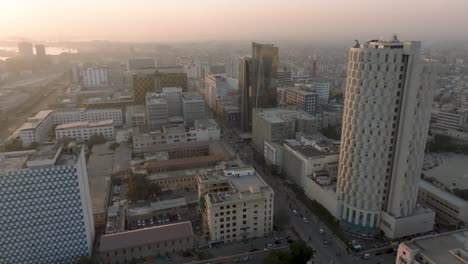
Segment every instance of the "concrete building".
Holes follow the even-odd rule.
[[[238,79],[239,77],[239,56],[228,56],[225,62],[226,75],[231,78]]]
[[[190,124],[191,123],[195,120],[204,119],[206,118],[205,103],[204,99],[198,94],[193,92],[185,92],[182,96],[182,109],[183,115],[185,122]]]
[[[454,228],[458,228],[468,225],[468,202],[447,191],[443,190],[424,180],[421,180],[419,184],[418,202],[423,205],[430,208],[436,212],[436,223],[442,226]]]
[[[146,98],[145,104],[146,110],[146,123],[151,129],[155,129],[159,128],[163,125],[168,123],[168,105],[167,101],[163,98],[161,94],[155,93],[147,93]]]
[[[149,174],[153,173],[198,168],[202,168],[216,165],[220,163],[234,159],[235,155],[225,144],[219,141],[204,141],[202,142],[197,142],[174,144],[162,145],[141,150],[135,150],[136,153],[152,153],[162,158],[149,158],[146,160],[134,160],[134,171],[143,171]]]
[[[126,115],[125,119],[126,123],[126,127],[137,127],[146,125],[146,110],[145,106],[141,105],[136,105],[132,106],[127,106],[125,110]]]
[[[1,235],[2,239],[1,263],[76,263],[79,257],[86,256],[91,256],[95,232],[94,228],[84,150],[81,146],[66,148],[59,144],[47,144],[40,146],[37,150],[0,153],[0,204],[2,212],[0,223],[2,227]]]
[[[83,81],[83,85],[86,87],[100,87],[107,86],[108,84],[108,77],[107,68],[98,68],[91,67],[84,69],[82,72]]]
[[[468,142],[468,130],[467,132],[449,129],[448,130],[444,130],[434,129],[430,132],[434,135],[441,135],[449,137],[452,142],[463,144],[467,144]]]
[[[300,109],[310,114],[315,115],[318,111],[317,112],[318,106],[318,94],[314,91],[306,88],[300,87],[295,87],[286,89],[286,105],[295,105]]]
[[[54,124],[62,124],[78,122],[97,122],[107,120],[112,120],[114,123],[114,125],[119,127],[123,125],[123,118],[122,109],[115,108],[101,109],[90,109],[88,110],[84,108],[65,108],[61,109],[56,109],[53,114]]]
[[[468,230],[466,229],[435,235],[431,235],[420,237],[400,243],[398,250],[395,264],[421,264],[425,263],[444,264],[459,264],[466,263],[468,260],[466,249],[466,245],[468,242]]]
[[[34,117],[28,118],[28,121],[21,126],[19,130],[19,138],[21,139],[23,146],[28,146],[33,143],[40,143],[48,141],[48,136],[49,132],[54,124],[53,117],[53,110],[44,110],[37,113]]]
[[[179,87],[164,87],[166,88],[162,88],[162,94],[168,105],[168,115],[172,117],[177,116],[183,116],[182,113],[182,95],[183,89]]]
[[[268,141],[282,144],[281,143],[285,140],[294,138],[296,132],[305,132],[312,133],[317,131],[317,119],[305,112],[280,108],[270,108],[266,109],[254,109],[252,125],[252,142],[256,150],[261,153],[264,153],[264,142]]]
[[[35,48],[36,54],[35,52],[36,57],[41,58],[47,57],[46,56],[46,51],[45,46],[41,44],[37,44],[36,46],[35,44]]]
[[[464,124],[468,122],[468,111],[449,112],[445,111],[434,111],[431,116],[431,120],[432,124],[431,128],[435,129],[444,130],[452,130],[459,131],[463,129]]]
[[[330,83],[327,81],[313,81],[306,84],[305,87],[316,92],[317,94],[317,102],[319,106],[323,108],[325,106],[329,104]]]
[[[289,179],[299,186],[304,188],[304,183],[307,177],[311,176],[317,173],[327,172],[329,182],[325,183],[330,186],[331,182],[336,182],[336,177],[338,168],[339,146],[329,139],[317,135],[314,139],[313,136],[306,136],[301,142],[294,140],[286,140],[283,146],[284,150],[283,157],[283,170],[288,179]],[[320,183],[320,179],[317,178],[316,181]]]
[[[434,212],[417,206],[417,196],[428,129],[432,97],[433,74],[430,65],[423,65],[419,59],[421,42],[401,42],[395,37],[390,41],[370,41],[363,44],[358,44],[350,49],[343,120],[338,183],[337,187],[340,206],[341,225],[350,231],[362,234],[377,234],[381,230],[391,239],[432,231],[434,219]]]
[[[256,237],[262,237],[269,234],[273,231],[273,222],[274,214],[273,210],[274,200],[274,194],[273,190],[256,172],[252,167],[243,167],[223,171],[223,174],[202,174],[197,177],[198,184],[206,191],[201,193],[206,203],[203,209],[203,215],[205,227],[209,234],[210,243],[238,241]],[[222,189],[214,186],[224,186]]]
[[[143,104],[145,100],[146,93],[151,92],[161,93],[163,88],[168,87],[180,87],[185,91],[187,88],[187,74],[184,72],[183,67],[176,66],[178,67],[169,67],[159,68],[152,70],[145,70],[144,72],[140,71],[133,75],[133,96],[137,104]]]
[[[160,255],[172,254],[193,249],[194,241],[194,235],[191,222],[185,222],[170,224],[112,234],[102,236],[100,240],[99,255],[100,262],[105,264],[118,263],[126,263],[148,257],[154,257]]]
[[[279,87],[290,87],[294,85],[292,81],[291,72],[292,71],[278,71],[276,75],[276,86]]]
[[[226,127],[238,129],[240,126],[241,118],[241,114],[238,103],[239,99],[239,96],[229,96],[224,98],[217,98],[215,106],[215,111],[216,115]]]
[[[34,53],[33,52],[33,47],[32,43],[28,42],[19,42],[18,45],[18,52],[19,56],[24,57],[33,57]]]
[[[133,138],[133,148],[136,150],[161,145],[204,141],[219,140],[220,138],[220,129],[216,121],[212,119],[206,120],[195,120],[193,126],[189,127],[182,125],[163,125],[161,129],[148,132],[143,131],[137,128],[134,129]]]
[[[215,103],[217,98],[220,97],[224,97],[228,94],[229,88],[225,75],[213,74],[208,74],[210,75],[205,75],[205,88],[206,92],[205,96],[207,105],[212,109],[215,107]]]
[[[61,139],[66,138],[75,139],[81,142],[87,141],[94,135],[100,135],[104,136],[108,140],[112,140],[115,138],[114,129],[114,125],[112,120],[103,120],[105,121],[91,122],[86,121],[82,122],[68,123],[67,124],[59,125],[55,128],[55,134],[57,139]]]
[[[267,164],[276,166],[278,167],[278,171],[282,171],[283,167],[284,148],[281,144],[273,142],[266,140],[264,143],[264,151],[263,156],[264,154],[265,161]]]
[[[252,109],[251,105],[252,83],[252,75],[251,71],[252,67],[252,59],[249,57],[239,57],[239,77],[238,82],[239,80],[239,85],[240,103],[239,101],[241,116],[241,130],[245,132],[251,131],[252,127]]]

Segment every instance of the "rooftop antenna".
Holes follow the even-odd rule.
[[[358,40],[355,40],[356,44],[355,44],[354,48],[359,48],[360,46],[360,44]]]

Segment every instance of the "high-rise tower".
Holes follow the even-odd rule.
[[[410,232],[421,232],[418,228],[408,231],[401,219],[411,219],[418,222],[420,228],[432,228],[430,219],[434,214],[417,207],[416,202],[428,129],[432,97],[432,68],[422,63],[420,57],[420,41],[400,42],[395,36],[391,42],[372,40],[364,44],[357,43],[349,52],[349,58],[344,109],[337,194],[340,203],[341,219],[343,224],[359,232],[371,232],[381,228],[388,237],[400,237]]]
[[[271,44],[260,44],[253,42],[252,47],[252,100],[253,108],[262,108],[274,106],[276,103],[276,88],[274,85],[274,80],[276,78],[279,62],[279,56],[278,58],[279,49]]]

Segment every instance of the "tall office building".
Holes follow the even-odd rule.
[[[0,249],[0,263],[76,263],[79,257],[86,256],[91,256],[95,231],[94,227],[85,156],[83,147],[64,147],[60,144],[53,143],[41,146],[36,150],[0,153],[0,209],[2,217],[0,219]]]
[[[252,96],[252,108],[262,108],[275,106],[276,102],[276,91],[275,82],[277,75],[279,60],[278,55],[279,49],[271,44],[260,44],[254,42],[252,45]]]
[[[19,56],[24,57],[31,57],[34,55],[33,51],[33,47],[32,43],[28,42],[21,42],[19,43],[18,44],[18,50]]]
[[[395,35],[391,42],[372,40],[363,44],[357,43],[349,52],[349,57],[341,143],[339,173],[337,190],[340,207],[342,225],[356,232],[363,233],[379,232],[379,227],[390,239],[428,231],[434,227],[434,212],[428,209],[418,207],[416,203],[431,109],[433,76],[431,67],[422,63],[420,57],[420,41],[400,42]]]
[[[46,53],[45,46],[41,44],[37,44],[36,46],[35,44],[36,56],[40,58],[44,58],[46,55]]]
[[[251,77],[251,71],[252,61],[250,57],[239,57],[239,70],[238,74],[239,78],[238,80],[239,85],[240,101],[239,103],[241,112],[241,129],[245,132],[251,130],[252,110],[250,103],[250,97],[252,88]]]

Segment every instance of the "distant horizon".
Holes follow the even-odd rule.
[[[468,8],[468,1],[460,0],[415,0],[409,1],[359,0],[351,1],[329,0],[325,1],[313,0],[291,0],[287,2],[281,1],[257,0],[250,1],[206,0],[191,1],[187,0],[156,1],[146,0],[123,1],[102,0],[98,1],[84,0],[79,2],[52,0],[47,1],[5,0],[0,11],[0,39],[17,38],[58,41],[75,41],[106,40],[116,42],[149,43],[260,40],[258,41],[279,40],[313,41],[324,43],[331,41],[362,40],[384,37],[388,38],[394,33],[398,33],[402,40],[438,41],[447,40],[468,40],[468,36],[463,30],[468,23],[468,17],[465,13]]]

